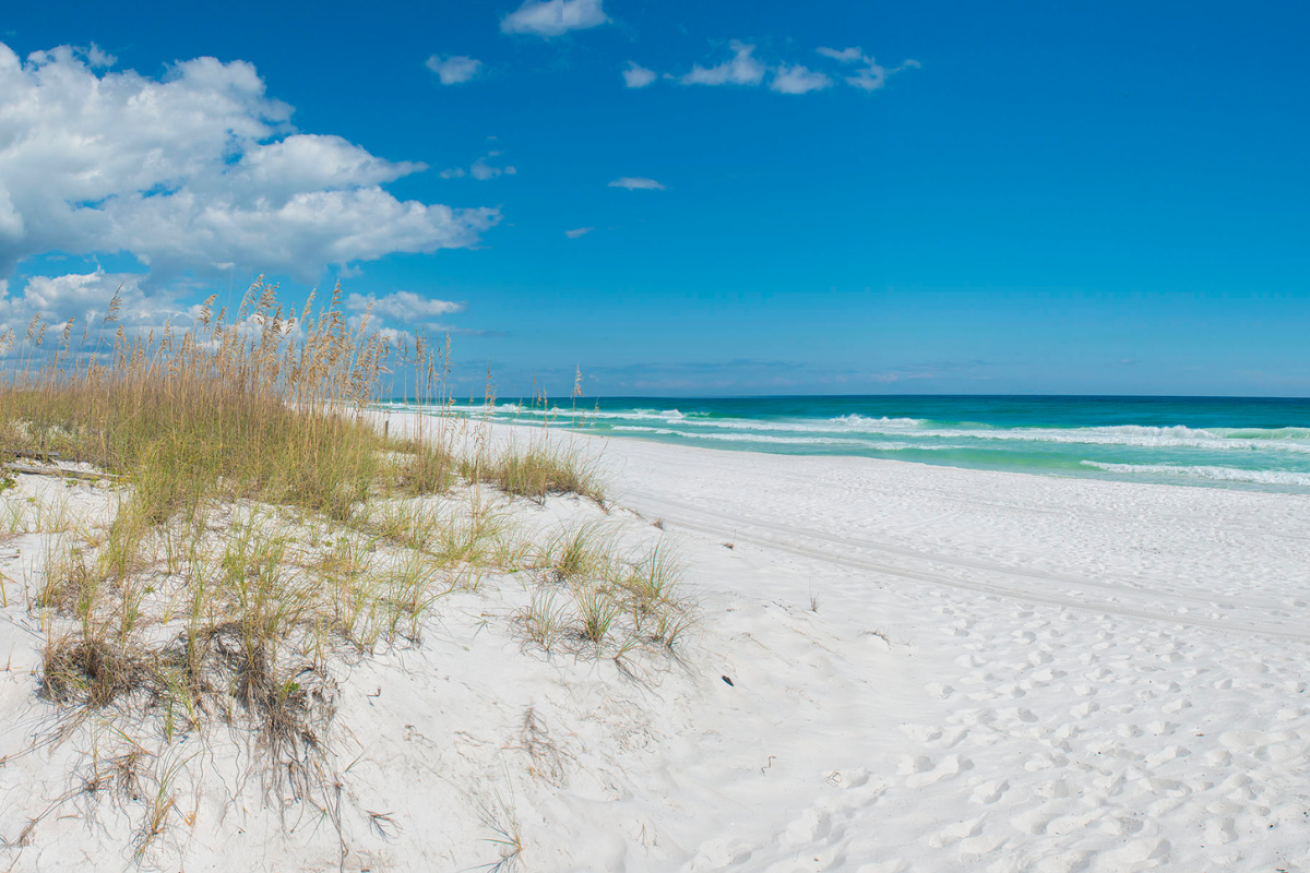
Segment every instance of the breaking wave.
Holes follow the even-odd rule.
[[[1272,485],[1310,486],[1310,473],[1267,470],[1255,470],[1213,466],[1186,466],[1162,464],[1123,464],[1089,461],[1082,461],[1084,465],[1112,473],[1144,474],[1204,479],[1218,481],[1245,482]]]

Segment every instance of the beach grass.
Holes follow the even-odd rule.
[[[524,448],[510,445],[496,455],[486,451],[463,463],[463,474],[471,480],[493,483],[506,493],[541,502],[551,495],[574,494],[591,500],[601,507],[605,507],[605,491],[596,467],[598,462],[594,459],[586,459],[578,450],[568,447],[543,443]]]
[[[234,313],[198,306],[187,329],[130,334],[117,322],[117,302],[75,345],[72,321],[52,335],[35,320],[20,345],[22,364],[0,380],[0,463],[67,483],[39,500],[11,485],[0,495],[0,536],[40,531],[47,549],[29,606],[46,635],[40,693],[70,719],[123,717],[165,743],[214,722],[244,727],[257,738],[270,798],[329,807],[337,779],[324,752],[337,702],[336,665],[347,651],[364,656],[393,646],[420,644],[426,618],[450,592],[475,590],[490,573],[527,574],[532,603],[517,621],[527,640],[548,654],[570,640],[574,654],[673,646],[695,610],[674,592],[678,571],[664,552],[628,557],[614,537],[589,526],[534,542],[515,527],[505,500],[572,494],[606,506],[597,460],[545,439],[492,452],[484,439],[462,455],[453,417],[423,416],[404,438],[392,438],[368,407],[389,377],[405,373],[406,398],[445,410],[449,347],[434,346],[421,333],[396,343],[345,317],[338,287],[324,307],[288,313],[279,304],[275,287],[256,282]],[[158,753],[155,800],[140,830],[142,848],[157,838],[173,811],[167,791],[176,774]],[[73,509],[72,487],[87,489],[83,515]]]

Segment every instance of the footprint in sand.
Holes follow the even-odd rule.
[[[967,730],[957,727],[943,730],[936,744],[940,749],[949,749],[958,743],[969,735]]]
[[[1069,797],[1071,792],[1066,781],[1062,779],[1056,779],[1043,782],[1037,784],[1033,787],[1033,791],[1037,796],[1049,799],[1059,799]]]
[[[933,765],[931,758],[923,756],[903,756],[898,763],[898,774],[903,775],[908,775],[915,774],[927,771],[931,769]]]
[[[1157,839],[1141,839],[1130,843],[1119,850],[1107,854],[1109,860],[1124,862],[1131,864],[1141,864],[1148,861],[1153,861],[1160,863],[1167,861],[1171,847],[1167,840]]]
[[[828,835],[831,830],[831,820],[829,814],[812,808],[807,810],[788,826],[781,840],[783,846],[796,846],[815,843]]]
[[[1028,772],[1032,773],[1048,769],[1065,767],[1069,760],[1062,755],[1049,755],[1040,753],[1031,757],[1024,765],[1024,769]]]
[[[1190,751],[1183,747],[1176,745],[1169,745],[1158,751],[1146,756],[1145,762],[1148,767],[1154,769],[1172,760],[1190,755]]]
[[[1032,835],[1042,835],[1053,816],[1043,804],[1037,808],[1026,810],[1014,816],[1010,820],[1011,825],[1017,830],[1025,834]]]
[[[935,725],[909,724],[901,726],[902,733],[920,743],[930,743],[939,739],[942,735],[943,729]],[[916,760],[929,760],[925,758]]]
[[[1217,819],[1213,819],[1207,822],[1203,833],[1203,837],[1207,845],[1224,845],[1237,839],[1234,819],[1230,817]]]
[[[986,805],[992,804],[999,800],[1009,788],[1009,782],[1005,779],[994,779],[976,786],[970,797],[970,802],[975,804]]]
[[[1054,836],[1060,836],[1085,830],[1091,824],[1105,815],[1104,810],[1095,810],[1084,814],[1063,816],[1052,819],[1046,826],[1045,833]]]
[[[1119,837],[1126,836],[1136,833],[1142,829],[1144,825],[1142,821],[1128,816],[1116,816],[1102,819],[1099,827],[1101,831],[1109,835]]]
[[[935,699],[944,700],[948,698],[954,693],[954,689],[950,686],[939,683],[930,683],[924,687],[928,694]]]
[[[1232,757],[1229,752],[1222,750],[1212,750],[1206,753],[1203,760],[1207,766],[1216,767],[1227,767],[1231,763]]]
[[[1042,858],[1026,869],[1036,873],[1077,873],[1086,869],[1092,856],[1089,852],[1074,850],[1052,855]]]
[[[690,869],[696,873],[707,873],[746,863],[752,857],[752,848],[741,839],[716,838],[703,844],[690,865]]]
[[[939,849],[976,835],[981,828],[982,819],[974,819],[953,824],[928,837],[926,841],[930,848]]]
[[[1007,842],[1005,837],[994,835],[979,835],[960,841],[959,850],[962,860],[973,860],[994,852]]]
[[[914,773],[906,777],[905,785],[910,788],[919,788],[953,778],[963,771],[972,768],[972,762],[957,755],[950,755],[943,759],[935,768]]]

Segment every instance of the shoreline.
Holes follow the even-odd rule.
[[[1084,485],[1151,489],[1215,491],[1230,494],[1261,495],[1299,499],[1310,509],[1310,491],[1256,487],[1251,483],[1226,484],[1219,481],[1148,481],[1090,475],[1081,476],[1055,472],[1040,472],[938,464],[925,461],[852,454],[791,454],[751,448],[721,448],[667,442],[636,436],[616,436],[562,427],[543,429],[540,425],[496,422],[490,424],[471,418],[456,418],[460,429],[467,431],[488,427],[491,433],[512,434],[526,441],[546,432],[553,443],[575,438],[602,445],[602,456],[607,446],[645,445],[698,455],[707,463],[713,458],[737,456],[772,458],[780,465],[829,461],[858,470],[860,465],[890,465],[889,470],[901,467],[930,470],[955,471],[968,475],[1033,478],[1038,480],[1068,482],[1078,489]],[[370,415],[398,420],[420,417],[416,412],[382,413],[370,409]],[[504,437],[496,437],[498,445],[504,441]]]
[[[1096,416],[1089,410],[1061,411],[1063,421],[1017,416],[1009,409],[978,410],[978,422],[934,418],[945,409],[912,409],[913,418],[897,417],[900,408],[867,409],[863,406],[794,408],[785,404],[788,398],[756,398],[748,402],[762,408],[738,412],[717,401],[684,414],[677,408],[550,409],[524,408],[512,403],[498,403],[490,420],[481,406],[458,407],[457,418],[509,427],[540,426],[547,417],[556,416],[558,430],[568,430],[574,417],[586,423],[575,432],[608,438],[634,439],[666,445],[778,454],[790,457],[859,457],[971,469],[1059,476],[1090,480],[1144,482],[1310,495],[1310,425],[1251,426],[1200,416],[1195,409],[1166,414]],[[401,404],[392,408],[393,415],[415,414],[417,407]],[[815,398],[816,403],[829,405],[848,398]],[[950,414],[966,414],[975,410],[953,409]],[[1006,398],[980,398],[990,402]]]

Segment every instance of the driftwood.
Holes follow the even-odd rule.
[[[113,480],[118,478],[110,474],[87,472],[55,467],[40,467],[16,463],[11,463],[0,466],[5,472],[24,474],[53,476],[83,480]]]

